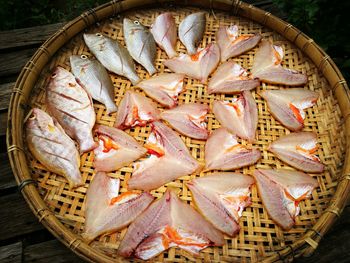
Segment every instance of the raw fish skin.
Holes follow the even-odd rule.
[[[216,39],[218,44],[220,48],[221,56],[221,61],[223,62],[230,58],[236,57],[250,50],[256,46],[260,41],[262,37],[260,34],[255,34],[239,35],[239,30],[237,25],[233,25],[229,26],[220,26],[216,34]]]
[[[97,171],[110,172],[121,168],[128,165],[141,157],[146,154],[147,150],[140,145],[133,137],[129,135],[125,132],[116,128],[102,125],[95,126],[95,132],[98,136],[99,147],[94,149],[94,166]]]
[[[186,146],[177,133],[163,123],[156,121],[151,124],[152,127],[152,131],[144,147],[146,147],[150,155],[147,159],[134,163],[134,170],[131,178],[128,182],[128,188],[148,191],[159,187],[164,184],[183,176],[194,173],[203,167],[192,156]]]
[[[299,202],[310,197],[311,193],[318,185],[317,181],[310,176],[301,172],[290,170],[257,169],[253,173],[260,197],[266,210],[269,215],[282,229],[287,230],[291,229],[295,223],[295,218],[299,213],[300,209],[299,206]]]
[[[254,78],[249,74],[248,74],[247,70],[242,67],[238,64],[232,61],[228,61],[220,65],[211,78],[208,84],[208,94],[218,93],[221,94],[235,94],[247,90],[251,90],[259,86],[260,82],[258,78]]]
[[[93,54],[100,62],[106,69],[118,75],[124,76],[131,81],[133,85],[137,84],[140,80],[140,79],[136,72],[134,62],[127,49],[119,43],[119,42],[101,34],[100,32],[95,34],[84,34],[84,38],[85,42],[89,49]]]
[[[205,147],[205,154],[206,170],[231,170],[236,169],[250,165],[256,163],[261,157],[261,152],[255,147],[248,147],[244,145],[238,143],[236,136],[230,133],[226,128],[222,127],[212,132],[207,141]]]
[[[205,13],[201,12],[197,12],[199,13],[194,13],[189,15],[180,23],[179,28],[179,36],[180,40],[184,45],[186,48],[189,55],[194,55],[197,51],[197,47],[199,43],[203,38],[204,32],[205,32],[206,22],[206,18]]]
[[[206,116],[209,110],[209,106],[205,104],[193,103],[187,103],[178,106],[172,109],[161,112],[161,118],[169,123],[171,127],[172,127],[180,133],[192,138],[202,140],[206,140],[208,137],[208,132],[206,122]]]
[[[216,173],[202,177],[196,178],[187,183],[188,188],[190,189],[196,206],[206,219],[214,225],[219,230],[231,237],[235,236],[240,231],[239,223],[239,219],[242,215],[244,208],[252,204],[250,196],[251,192],[250,188],[254,183],[253,177],[237,173],[227,173]]]
[[[152,203],[149,208],[145,211],[130,225],[126,234],[119,247],[118,252],[121,256],[128,257],[134,255],[144,260],[152,258],[168,248],[176,246],[196,255],[202,249],[209,246],[219,246],[224,244],[223,235],[208,222],[192,207],[179,199],[173,189],[168,188],[163,197]]]
[[[119,108],[114,126],[115,127],[121,129],[125,129],[136,126],[144,126],[148,123],[152,122],[159,119],[159,115],[160,113],[155,103],[148,98],[140,94],[133,91],[128,90],[124,96],[122,100],[119,105]]]
[[[141,88],[147,95],[158,102],[162,105],[168,108],[176,107],[177,103],[179,93],[183,91],[184,87],[184,80],[185,74],[169,73],[163,73],[158,75],[142,81],[138,83],[137,87]]]
[[[303,74],[291,69],[287,69],[281,66],[282,61],[284,53],[282,47],[273,45],[270,41],[266,40],[262,40],[259,48],[256,53],[252,69],[253,76],[259,78],[261,81],[272,84],[280,84],[292,86],[298,86],[303,85],[307,83],[307,75]]]
[[[202,84],[207,84],[208,77],[216,68],[220,61],[220,51],[218,45],[214,43],[210,43],[204,48],[198,48],[197,52],[193,55],[181,54],[177,57],[164,61],[164,65],[174,72],[184,74],[189,77],[200,80]]]
[[[260,92],[259,95],[265,99],[272,115],[283,125],[289,129],[293,131],[299,131],[303,129],[304,125],[305,114],[304,109],[311,107],[315,104],[319,96],[319,93],[309,90],[296,88],[294,89],[272,90],[265,90]]]
[[[74,55],[70,57],[70,61],[72,72],[76,78],[79,84],[85,88],[89,93],[92,98],[100,102],[106,106],[107,114],[112,113],[117,111],[117,107],[114,101],[114,88],[111,80],[105,68],[95,59],[90,59],[85,55],[77,56],[79,55]]]
[[[95,173],[95,175],[87,191],[85,203],[85,226],[83,236],[88,242],[103,234],[112,233],[117,231],[127,226],[141,214],[151,203],[154,199],[154,197],[148,193],[129,192],[125,192],[119,195],[120,180],[116,178],[113,178],[102,172]]]
[[[124,18],[123,25],[124,39],[128,50],[133,59],[139,63],[147,70],[150,75],[152,75],[158,71],[155,67],[156,51],[156,44],[152,34],[149,30],[138,21],[133,21],[127,18]]]
[[[61,67],[57,67],[51,76],[50,81],[46,89],[46,102],[48,109],[52,116],[54,116],[69,136],[77,141],[79,145],[79,149],[81,153],[87,152],[97,147],[97,143],[93,140],[92,129],[95,123],[95,114],[91,97],[89,95],[86,90],[77,83],[73,74]]]
[[[169,58],[175,57],[177,54],[175,47],[177,39],[177,28],[174,17],[171,13],[166,12],[161,14],[157,16],[154,22],[151,26],[150,30],[156,42],[160,47],[162,49],[165,51]]]
[[[324,170],[324,165],[320,161],[316,154],[318,148],[317,143],[317,137],[316,133],[310,132],[298,132],[296,133],[291,133],[287,135],[281,137],[269,145],[268,150],[276,155],[279,159],[295,168],[305,172],[314,173],[322,173]]]
[[[231,99],[233,101],[214,101],[213,106],[213,112],[216,118],[220,123],[224,127],[234,134],[243,139],[245,139],[251,142],[255,142],[255,137],[258,121],[258,113],[256,104],[254,99],[252,95],[249,91],[243,91],[239,97]]]
[[[26,137],[29,149],[36,159],[50,171],[65,177],[68,181],[70,189],[83,185],[83,182],[79,168],[80,166],[80,157],[73,140],[68,136],[56,120],[52,118],[45,112],[35,107],[25,125]]]

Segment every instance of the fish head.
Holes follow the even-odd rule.
[[[54,121],[48,114],[40,109],[36,108],[33,108],[28,114],[28,118],[26,122],[27,129],[39,129],[43,131],[47,131],[54,132],[56,129]]]
[[[84,55],[74,55],[70,56],[70,63],[72,68],[84,68],[88,63],[89,65],[90,60],[88,56],[83,54]]]
[[[134,20],[134,21],[128,18],[124,18],[123,23],[124,34],[127,35],[133,35],[135,32],[140,31],[144,31],[146,29],[138,20]]]
[[[94,34],[85,34],[83,35],[85,43],[90,47],[92,47],[89,49],[95,49],[100,50],[102,51],[105,45],[106,39],[107,38],[100,33],[96,33]]]

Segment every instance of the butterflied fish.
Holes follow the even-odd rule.
[[[150,30],[156,42],[167,54],[169,58],[171,58],[177,55],[175,48],[176,43],[177,39],[177,29],[174,17],[171,13],[166,12],[158,16],[157,17],[152,25]]]
[[[100,125],[95,128],[95,132],[98,136],[99,147],[95,148],[94,153],[95,154],[94,161],[94,166],[97,171],[101,171],[108,172],[116,170],[124,166],[128,165],[132,162],[138,159],[145,154],[146,154],[147,150],[137,143],[135,139],[123,131],[116,128]]]
[[[152,77],[149,79],[141,81],[137,86],[141,88],[146,94],[164,106],[171,108],[177,105],[177,99],[179,94],[183,89],[184,78],[185,76],[184,74],[170,73],[163,73],[159,75]]]
[[[96,34],[84,34],[84,39],[86,44],[90,50],[106,69],[118,75],[124,76],[130,80],[134,85],[140,81],[140,79],[136,72],[134,63],[131,56],[125,47],[121,45],[118,41],[102,35],[100,32]]]
[[[60,67],[57,67],[52,75],[46,90],[46,102],[50,112],[58,121],[70,137],[77,140],[79,144],[81,153],[89,151],[97,147],[97,143],[93,141],[92,128],[95,123],[95,114],[91,98],[85,89],[78,84],[72,74],[68,71]]]
[[[221,62],[225,61],[230,58],[238,56],[255,47],[259,42],[262,38],[260,34],[253,34],[239,35],[239,30],[237,25],[233,25],[231,26],[220,26],[217,32],[216,37],[217,42],[220,48],[221,58]]]
[[[281,227],[285,230],[291,229],[295,223],[295,218],[300,213],[299,202],[310,197],[312,192],[318,185],[318,181],[308,175],[301,172],[288,170],[259,169],[254,171],[253,175],[255,179],[259,194],[269,216]]]
[[[307,83],[307,75],[303,74],[291,69],[287,69],[281,66],[282,61],[284,53],[282,47],[273,45],[270,41],[266,40],[262,40],[258,50],[255,55],[254,63],[252,68],[252,72],[253,76],[258,78],[262,81],[273,84],[281,84],[285,85],[296,86],[303,85]]]
[[[250,188],[254,181],[252,177],[238,173],[230,173],[215,173],[211,175],[193,179],[193,180],[187,183],[188,188],[190,189],[196,206],[206,219],[212,223],[216,228],[230,236],[234,236],[240,231],[239,223],[239,219],[242,215],[244,208],[252,204],[250,196],[251,192]]]
[[[121,256],[128,257],[134,255],[140,259],[147,260],[172,247],[178,247],[198,256],[199,251],[209,246],[219,246],[224,244],[223,235],[217,230],[207,221],[192,207],[179,199],[174,191],[168,188],[167,192],[159,199],[150,205],[150,207],[137,218],[129,227],[126,234],[119,247],[118,251]]]
[[[289,129],[293,131],[298,131],[304,128],[304,124],[305,114],[304,109],[311,107],[315,104],[318,98],[319,94],[313,91],[301,89],[286,89],[282,90],[265,90],[260,92],[259,95],[263,97],[266,101],[270,111],[273,116],[285,126]]]
[[[203,140],[206,140],[208,137],[208,131],[206,127],[206,116],[209,110],[209,106],[205,104],[193,103],[184,104],[180,105],[175,108],[161,112],[161,118],[169,123],[174,129],[183,134],[192,138]]]
[[[152,131],[144,147],[147,148],[150,155],[147,159],[134,163],[134,170],[131,178],[128,182],[128,188],[131,189],[150,190],[155,189],[179,177],[193,173],[202,168],[198,162],[192,157],[186,146],[179,136],[173,130],[162,123],[157,121],[152,123]]]
[[[123,24],[124,38],[127,48],[129,52],[133,59],[139,63],[147,70],[150,75],[153,75],[158,70],[155,68],[156,48],[156,44],[154,39],[150,31],[138,21],[132,21],[128,18],[124,18]]]
[[[70,57],[70,62],[73,73],[80,84],[88,91],[92,98],[102,103],[106,106],[107,113],[112,113],[117,111],[117,107],[114,101],[114,88],[111,80],[105,68],[95,59],[90,59],[85,55],[77,56],[79,55],[74,55]]]
[[[324,166],[316,155],[318,149],[317,142],[317,135],[312,132],[299,132],[297,133],[293,133],[283,136],[270,144],[268,150],[275,154],[278,158],[290,165],[298,169],[306,172],[315,173],[320,173],[324,171]]]
[[[46,113],[38,108],[34,108],[29,118],[26,123],[26,138],[29,149],[36,159],[50,171],[51,171],[65,177],[68,180],[70,188],[73,188],[82,185],[83,183],[79,168],[80,166],[80,157],[73,140],[67,135],[57,121],[52,118]]]
[[[232,61],[228,61],[220,65],[213,75],[208,84],[208,94],[216,93],[227,94],[232,94],[240,92],[246,90],[251,90],[259,86],[260,82],[258,78],[253,78],[247,71],[247,70],[242,67],[238,64]]]
[[[180,23],[179,28],[179,36],[180,40],[184,45],[186,48],[189,55],[194,55],[197,51],[197,47],[199,43],[202,39],[205,31],[206,23],[206,18],[205,13],[201,12],[197,12],[199,13],[194,13],[189,15]]]
[[[225,128],[221,127],[213,132],[209,137],[206,143],[205,148],[205,152],[206,170],[230,170],[235,169],[253,164],[257,162],[261,157],[261,153],[257,148],[253,147],[248,147],[244,145],[238,143],[236,136],[232,134]]]
[[[89,241],[91,241],[98,236],[115,232],[127,226],[145,210],[151,203],[154,199],[154,197],[148,193],[140,193],[133,191],[125,192],[119,195],[120,179],[112,178],[101,172],[95,173],[95,175],[87,191],[85,203],[85,225],[83,237]]]
[[[213,112],[215,116],[222,126],[226,128],[231,132],[236,135],[244,139],[251,141],[255,141],[255,135],[257,127],[258,117],[257,107],[254,99],[252,95],[249,91],[243,91],[238,98],[233,98],[232,101],[214,101],[213,106]]]
[[[144,126],[148,123],[153,121],[159,119],[159,111],[156,106],[151,100],[140,94],[132,91],[127,91],[119,106],[119,108],[114,126],[120,129],[124,129],[136,126]]]
[[[206,83],[209,75],[213,72],[219,63],[220,53],[218,45],[214,43],[210,43],[206,48],[199,48],[196,54],[190,56],[186,54],[180,54],[179,56],[165,61],[164,64],[166,66],[171,70],[176,73],[181,73],[193,78],[200,80],[202,83]]]

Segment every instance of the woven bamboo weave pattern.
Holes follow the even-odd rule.
[[[306,111],[305,127],[303,131],[315,131],[318,136],[319,147],[317,154],[326,166],[325,172],[314,176],[318,180],[320,187],[313,191],[312,198],[300,203],[301,212],[296,220],[296,224],[289,232],[284,232],[270,219],[262,205],[255,186],[252,189],[252,205],[246,208],[240,221],[241,230],[236,238],[225,238],[225,246],[204,249],[197,258],[182,250],[172,248],[152,260],[156,262],[177,262],[194,261],[201,262],[238,261],[247,262],[260,260],[293,243],[306,233],[316,222],[329,203],[335,192],[343,163],[346,143],[342,118],[338,103],[328,83],[315,66],[303,53],[281,36],[258,24],[243,18],[218,11],[205,10],[207,20],[206,31],[200,46],[204,47],[215,40],[215,35],[219,25],[237,24],[242,34],[261,33],[263,38],[272,40],[274,44],[281,45],[286,53],[282,65],[305,73],[308,77],[308,84],[303,88],[317,91],[320,95],[316,105]],[[75,233],[81,233],[84,226],[84,200],[86,191],[95,172],[92,164],[94,155],[90,152],[81,155],[81,172],[85,185],[73,191],[69,190],[68,184],[64,178],[49,172],[28,153],[32,177],[37,179],[39,192],[50,209],[61,222]],[[251,174],[255,168],[275,168],[288,167],[266,150],[269,143],[290,132],[271,116],[264,100],[257,95],[258,90],[285,88],[283,86],[262,84],[252,92],[258,107],[259,117],[256,146],[262,151],[262,159],[255,165],[236,170],[245,174]],[[126,12],[88,28],[86,32],[100,32],[124,44],[122,25],[123,18],[128,17],[149,27],[160,13],[170,11],[174,14],[177,25],[188,15],[200,9],[184,7],[169,9],[150,9]],[[75,37],[58,52],[43,71],[33,90],[33,95],[30,99],[30,106],[45,109],[45,90],[51,71],[58,65],[70,70],[69,56],[73,54],[82,54],[91,55],[83,41],[82,32]],[[214,100],[232,99],[232,95],[207,95],[206,86],[191,78],[185,78],[185,91],[179,95],[179,104],[194,102],[208,103],[211,107]],[[120,232],[98,238],[90,245],[112,257],[116,257],[116,250],[127,229],[125,229]],[[181,198],[191,204],[191,194],[184,183],[197,176],[205,176],[204,172],[180,178],[151,192],[155,197],[161,197],[169,185],[178,189]],[[110,73],[115,89],[115,100],[118,105],[128,89],[143,92],[134,86],[125,78]],[[200,162],[204,162],[204,150],[205,142],[181,136],[193,156]],[[113,126],[116,114],[107,115],[103,105],[95,101],[96,123]],[[109,176],[121,179],[121,192],[127,191],[127,182],[132,174],[132,165],[108,174]],[[126,131],[143,145],[150,132],[150,126],[136,127]],[[232,60],[251,70],[256,48]],[[159,72],[171,72],[162,64],[167,57],[164,51],[157,48],[156,66]],[[211,132],[221,126],[210,112],[208,118],[208,128]],[[143,67],[137,64],[137,71],[142,80],[150,77]],[[177,41],[176,50],[181,53],[187,52],[181,42]],[[239,141],[246,145],[247,141]]]

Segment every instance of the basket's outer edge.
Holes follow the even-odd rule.
[[[114,0],[84,13],[67,24],[46,41],[38,50],[22,70],[16,82],[11,98],[9,108],[6,139],[11,166],[17,182],[21,187],[23,196],[38,219],[52,234],[81,257],[92,262],[100,261],[109,262],[126,262],[124,258],[113,259],[90,247],[77,235],[68,230],[55,216],[48,208],[40,196],[32,181],[26,161],[23,142],[23,121],[27,106],[26,102],[35,83],[43,68],[59,48],[80,32],[89,26],[101,20],[130,9],[154,4],[161,5],[175,4],[175,1],[167,0],[158,1],[152,0]],[[322,237],[329,229],[342,212],[348,198],[350,186],[350,97],[346,81],[333,61],[313,40],[296,28],[271,14],[253,6],[237,0],[212,0],[208,1],[198,0],[181,0],[176,2],[177,5],[186,5],[223,10],[235,15],[243,16],[270,28],[277,32],[293,43],[307,55],[315,64],[328,81],[337,99],[342,113],[346,134],[346,154],[341,177],[339,179],[336,192],[329,206],[320,217],[316,224],[302,237],[296,242],[283,248],[264,260],[264,262],[274,262],[292,256],[308,256],[313,253]]]

